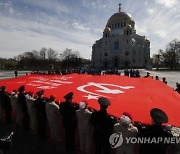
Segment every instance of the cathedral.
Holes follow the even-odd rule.
[[[141,36],[136,33],[135,27],[135,23],[131,16],[127,13],[121,11],[121,4],[119,4],[119,8],[118,12],[112,15],[107,22],[103,32],[103,37],[95,42],[92,47],[92,64],[94,68],[144,68],[148,66],[150,61],[150,42],[145,36]]]

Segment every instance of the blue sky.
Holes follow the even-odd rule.
[[[26,51],[39,50],[43,47],[52,48],[60,53],[62,53],[66,48],[70,48],[75,51],[79,51],[81,56],[90,59],[92,50],[91,48],[94,42],[102,37],[103,30],[109,18],[118,11],[118,4],[122,2],[122,11],[129,13],[135,22],[135,27],[137,34],[145,36],[151,41],[151,55],[157,52],[159,48],[165,49],[167,44],[171,41],[176,38],[180,40],[180,0],[0,0],[0,57],[8,58],[16,56]]]

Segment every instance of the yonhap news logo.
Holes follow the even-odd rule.
[[[116,133],[114,133],[110,136],[109,140],[111,147],[112,148],[116,148],[122,145],[123,141],[122,133],[120,132]]]
[[[180,137],[124,137],[123,139],[123,134],[120,132],[116,132],[118,133],[113,133],[109,138],[109,142],[111,146],[111,148],[115,149],[116,148],[120,147],[123,143],[123,142],[127,144],[180,144]]]

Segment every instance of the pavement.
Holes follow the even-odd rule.
[[[12,131],[14,131],[13,139],[13,143],[12,147],[9,151],[8,150],[9,154],[64,154],[66,153],[62,142],[63,141],[59,142],[59,144],[55,145],[51,142],[50,138],[44,141],[39,140],[38,136],[30,131],[25,131],[21,128],[19,128],[13,129],[11,125],[11,127],[8,126],[4,123],[0,123],[0,132],[1,136],[5,136],[3,135],[6,134]]]

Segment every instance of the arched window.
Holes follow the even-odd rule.
[[[128,50],[127,52],[126,50],[125,55],[128,56],[129,54]]]
[[[123,27],[123,23],[121,21],[121,27]]]
[[[127,31],[127,35],[129,35],[129,31]]]
[[[115,50],[119,50],[119,43],[120,42],[116,41],[115,40],[114,47]]]

